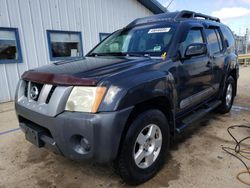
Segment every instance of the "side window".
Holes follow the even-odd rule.
[[[218,36],[216,33],[216,30],[214,29],[206,29],[206,32],[208,44],[209,49],[211,54],[214,54],[220,52],[222,48],[222,45],[221,40],[219,43]]]
[[[231,31],[228,27],[224,26],[221,26],[221,30],[224,37],[224,39],[228,41],[229,48],[233,50],[234,50],[235,46],[235,40],[233,35]]]
[[[17,28],[1,28],[0,26],[0,64],[3,63],[18,63],[22,62],[22,58],[20,44]]]
[[[215,30],[217,37],[219,43],[220,51],[223,50],[223,45],[220,33],[218,29]]]
[[[127,47],[126,43],[127,39],[129,41],[131,38],[131,36],[121,35],[116,37],[115,37],[111,39],[103,46],[102,47],[102,52],[105,53],[116,53],[126,51]]]
[[[183,49],[185,50],[187,47],[188,46],[193,43],[204,43],[203,36],[202,38],[202,33],[200,29],[193,29],[189,30],[189,31],[185,40],[182,44]]]
[[[82,43],[81,32],[71,31],[59,31],[47,30],[48,40],[49,50],[50,56],[50,60],[67,59],[71,59],[78,58],[83,56],[82,47]]]

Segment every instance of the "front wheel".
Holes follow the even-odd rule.
[[[219,106],[218,111],[221,113],[228,113],[230,111],[233,104],[234,99],[235,95],[235,88],[236,86],[235,81],[232,76],[229,76],[226,82],[225,89],[223,93],[222,100],[222,104]]]
[[[169,145],[169,128],[167,120],[164,114],[158,110],[154,109],[152,110],[148,110],[138,115],[136,119],[132,123],[129,128],[124,141],[121,146],[121,151],[118,157],[117,162],[117,166],[119,173],[125,182],[129,184],[136,185],[144,182],[153,177],[159,170],[163,164],[165,159],[165,155]]]

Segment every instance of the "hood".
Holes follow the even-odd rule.
[[[58,62],[45,66],[30,70],[24,73],[22,77],[23,79],[38,82],[50,84],[65,85],[95,85],[101,80],[105,78],[110,77],[126,71],[133,70],[150,64],[155,63],[160,61],[160,59],[154,59],[147,57],[131,58],[133,57],[107,57],[101,56],[103,57],[85,57],[87,58],[71,61],[64,61]]]

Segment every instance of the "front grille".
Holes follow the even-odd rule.
[[[53,86],[50,91],[46,100],[46,104],[48,104],[51,98],[54,91],[56,87],[57,86]]]
[[[25,83],[24,92],[24,96],[30,100],[37,101],[48,104],[56,88],[56,86],[55,86],[44,84],[37,83],[28,81],[24,81]]]
[[[65,101],[70,94],[72,90],[73,86],[54,86],[50,84],[41,84],[26,80],[21,80],[18,86],[18,89],[16,99],[17,104],[25,108],[37,113],[45,115],[49,117],[54,117],[65,110]],[[37,96],[33,100],[30,95],[30,90],[32,86],[36,86],[37,88]]]
[[[27,97],[28,97],[28,81],[24,81],[25,83],[24,92],[24,96]]]

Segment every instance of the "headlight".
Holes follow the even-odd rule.
[[[65,110],[70,111],[86,112],[90,112],[94,113],[97,112],[98,109],[101,102],[106,91],[106,87],[74,87],[67,101]]]

